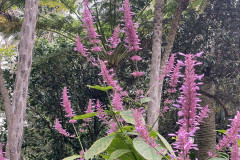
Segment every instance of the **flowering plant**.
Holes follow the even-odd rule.
[[[121,160],[140,160],[145,159],[152,160],[165,159],[190,160],[190,150],[198,150],[197,146],[194,142],[195,133],[199,128],[199,123],[203,121],[209,111],[208,106],[203,107],[199,105],[200,100],[198,91],[199,87],[202,83],[199,82],[203,76],[195,74],[194,66],[202,64],[197,62],[196,58],[201,56],[202,52],[195,55],[191,54],[178,53],[186,59],[183,61],[178,61],[175,65],[175,54],[172,54],[166,66],[162,68],[163,74],[155,81],[158,86],[158,80],[168,76],[169,78],[169,93],[176,93],[180,77],[183,82],[180,89],[181,94],[177,100],[168,100],[165,102],[170,103],[178,109],[178,115],[180,118],[178,122],[179,128],[176,132],[168,135],[174,136],[176,140],[173,144],[173,149],[167,140],[156,131],[152,130],[153,126],[147,126],[145,123],[145,112],[144,103],[149,102],[148,94],[154,86],[150,87],[149,91],[144,95],[142,90],[138,90],[135,101],[138,105],[133,107],[129,110],[126,109],[123,99],[128,97],[128,95],[119,84],[115,76],[114,70],[107,67],[108,61],[100,56],[103,54],[110,56],[114,56],[118,50],[119,45],[122,41],[119,37],[120,32],[124,32],[126,36],[124,45],[127,47],[127,52],[133,52],[134,53],[140,49],[139,44],[139,40],[137,34],[137,25],[133,23],[132,18],[133,14],[130,9],[129,0],[125,0],[122,10],[124,11],[124,26],[123,30],[120,29],[121,25],[117,25],[113,32],[112,37],[109,38],[109,43],[107,47],[100,43],[99,36],[95,31],[93,17],[88,7],[88,1],[84,0],[83,19],[83,25],[86,29],[91,48],[89,51],[83,44],[79,36],[76,37],[76,45],[75,49],[93,65],[98,66],[102,71],[98,74],[102,76],[103,82],[100,82],[101,86],[87,86],[107,93],[108,100],[105,107],[100,100],[89,100],[88,106],[85,114],[81,115],[76,115],[71,107],[71,103],[68,99],[68,91],[65,86],[62,97],[63,101],[62,105],[69,120],[75,130],[76,135],[72,135],[62,128],[61,122],[56,118],[55,128],[64,136],[78,139],[82,149],[79,154],[65,159],[90,159],[96,156],[100,156],[105,159],[112,160],[116,159]],[[89,149],[85,149],[80,137],[81,133],[92,119],[93,117],[97,117],[104,124],[109,127],[106,136],[96,141]],[[240,123],[239,112],[234,119],[230,128],[227,133],[217,146],[217,150],[221,151],[227,147],[232,147],[232,155],[231,159],[236,160],[239,158],[239,154],[237,142],[239,138]],[[136,63],[142,60],[141,56],[135,55],[129,58]],[[78,132],[74,124],[78,121],[84,121],[82,128],[80,128]],[[138,70],[130,74],[135,77],[142,76],[144,73]],[[209,153],[209,158],[216,157],[216,153]],[[166,105],[161,113],[167,112],[168,108]],[[181,70],[186,71],[182,74]]]

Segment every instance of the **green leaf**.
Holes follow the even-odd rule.
[[[126,153],[117,159],[121,160],[143,160],[143,158],[141,158],[135,150],[133,150],[131,149],[133,148],[132,143],[132,139],[128,138],[126,140],[126,137],[122,135],[117,134],[111,144],[107,149],[106,151],[109,156],[115,151],[121,149],[123,149],[132,150],[132,152],[131,152]],[[135,158],[136,157],[138,158]]]
[[[128,110],[124,111],[120,111],[120,114],[123,119],[128,123],[135,125],[135,120],[133,116],[133,111],[131,110]],[[145,121],[143,117],[142,118],[142,122],[145,123]]]
[[[146,159],[149,160],[161,160],[163,156],[159,156],[161,155],[157,154],[157,151],[153,148],[144,142],[144,140],[140,138],[136,138],[133,140],[133,144],[134,148],[138,151],[138,153]],[[159,146],[158,148],[160,148]]]
[[[93,113],[88,113],[81,115],[77,115],[73,117],[73,120],[77,120],[90,118],[95,116],[98,114],[95,112],[91,112]]]
[[[72,155],[74,156],[67,157],[62,160],[74,160],[83,156],[79,155]]]
[[[127,149],[120,149],[115,151],[110,155],[109,160],[113,160],[116,159],[125,154],[131,152],[131,150]]]
[[[226,132],[226,130],[216,130],[219,132],[225,134]]]
[[[102,158],[107,159],[110,157],[104,154],[99,154]]]
[[[113,140],[115,136],[107,136],[105,137],[104,137],[96,141],[87,151],[85,155],[85,159],[87,160],[94,157],[96,155],[101,153],[105,151],[112,142],[112,140]]]
[[[127,111],[121,111],[120,114],[123,119],[128,123],[135,125],[135,120],[133,116],[133,111],[129,110],[125,110]]]
[[[210,159],[208,160],[229,160],[226,158],[215,157]]]
[[[107,91],[111,89],[113,88],[111,86],[103,87],[102,87],[98,85],[93,86],[89,85],[87,85],[88,87],[94,89],[102,91]]]
[[[140,102],[141,104],[145,103],[150,102],[151,98],[149,97],[145,97],[141,99]]]
[[[172,155],[176,156],[171,146],[164,137],[157,132],[155,132],[160,139],[161,141],[165,146],[171,154]]]

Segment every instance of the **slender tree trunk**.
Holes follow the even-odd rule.
[[[209,106],[210,112],[208,113],[208,117],[204,119],[204,123],[200,123],[200,128],[196,133],[196,137],[195,135],[196,140],[196,144],[198,144],[198,149],[199,149],[196,153],[197,158],[200,160],[204,160],[208,158],[208,153],[209,151],[213,153],[215,152],[216,144],[216,140],[215,121],[215,100],[207,95],[214,95],[214,84],[208,76],[210,75],[211,70],[208,70],[209,73],[205,73],[205,76],[203,80],[203,84],[200,88],[202,93],[201,100],[202,100],[201,105],[203,107],[207,105]],[[215,50],[215,35],[213,31],[213,33],[210,47],[211,49],[209,55],[210,56],[214,56]],[[203,94],[205,93],[206,95]]]
[[[7,145],[6,156],[11,160],[20,160],[21,149],[23,136],[23,130],[25,118],[26,106],[27,102],[27,98],[29,79],[31,69],[32,61],[32,55],[35,39],[35,33],[38,11],[38,0],[26,0],[25,5],[24,20],[22,24],[22,27],[20,43],[17,68],[15,84],[12,101],[10,117],[10,121],[6,120],[9,122],[7,140]],[[5,105],[5,110],[7,113],[8,107],[7,109]],[[2,80],[1,77],[0,75],[0,80]]]
[[[157,77],[163,73],[155,73],[155,71],[159,72],[159,69],[166,65],[166,62],[170,55],[173,45],[177,30],[178,30],[179,23],[182,13],[187,7],[189,3],[189,0],[178,0],[178,5],[175,12],[171,23],[171,27],[170,31],[168,35],[167,45],[162,57],[162,61],[161,59],[161,47],[161,43],[156,43],[156,45],[160,45],[155,47],[159,49],[160,49],[160,50],[156,50],[158,54],[160,54],[160,58],[154,57],[154,47],[155,36],[153,39],[153,52],[151,68],[150,77],[150,88],[154,83],[155,85]],[[154,123],[159,115],[162,93],[163,83],[163,79],[160,79],[158,83],[159,85],[150,90],[150,92],[149,96],[151,100],[149,104],[147,119],[148,117],[148,122],[147,124],[151,126],[155,123],[155,124],[153,129],[158,130],[158,122]],[[162,17],[158,19],[160,13],[157,13],[157,11],[155,11],[155,15],[154,19],[158,18],[157,21],[161,21],[161,26],[162,24]],[[154,20],[154,35],[158,30],[155,31],[156,27],[155,26],[156,22]],[[155,8],[159,8],[157,6],[157,0],[156,3]],[[158,64],[155,63],[159,63],[159,59],[162,65]],[[162,15],[162,8],[161,10],[161,17]],[[161,34],[157,36],[162,36],[162,32]],[[158,16],[157,18],[156,16],[157,14]],[[156,68],[154,67],[158,67],[158,69]],[[163,1],[162,4],[163,6]],[[157,61],[158,61],[158,62],[154,62]]]
[[[203,84],[200,88],[203,94],[202,93],[201,97],[202,103],[201,101],[201,106],[206,106],[207,104],[210,110],[210,113],[208,113],[208,117],[204,119],[204,123],[202,123],[200,124],[200,128],[196,133],[195,137],[196,141],[196,144],[198,144],[198,151],[196,151],[196,156],[198,159],[199,160],[206,160],[208,157],[208,152],[210,151],[213,153],[215,153],[216,144],[216,140],[215,121],[215,100],[205,95],[204,94],[205,93],[212,95],[214,95],[214,86],[212,81],[208,78],[204,78],[203,83]]]
[[[178,3],[178,5],[174,14],[173,18],[171,22],[171,26],[170,31],[168,35],[167,45],[165,51],[164,51],[161,63],[161,68],[165,66],[168,59],[172,50],[173,45],[177,31],[178,29],[181,16],[184,10],[186,10],[187,7],[189,3],[189,0],[179,0]],[[159,101],[159,105],[161,104],[162,92],[163,84],[163,80],[162,78],[159,82]],[[161,71],[160,72],[160,74],[163,74]]]
[[[156,0],[155,8],[154,21],[154,29],[152,53],[151,65],[150,78],[150,87],[149,85],[150,90],[149,97],[151,98],[147,112],[147,123],[149,126],[153,126],[154,131],[155,130],[158,130],[158,122],[156,122],[155,126],[154,124],[157,119],[159,115],[160,104],[157,102],[159,102],[158,98],[159,98],[158,94],[158,90],[159,86],[157,85],[156,84],[159,77],[159,71],[161,58],[161,54],[162,34],[162,21],[163,15],[162,17],[163,11],[163,0]]]

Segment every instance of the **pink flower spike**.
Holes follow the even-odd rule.
[[[107,134],[110,134],[116,132],[118,128],[117,122],[113,121],[109,123],[109,131],[108,129]]]
[[[91,48],[91,51],[95,52],[99,52],[103,50],[102,49],[100,46],[95,46]]]
[[[109,47],[114,48],[118,47],[117,46],[121,41],[120,37],[119,39],[120,27],[120,23],[114,30],[112,37],[110,39],[111,46]]]
[[[99,35],[97,34],[93,24],[94,24],[93,19],[93,18],[89,9],[88,8],[88,1],[86,0],[84,0],[84,2],[83,17],[84,17],[82,21],[83,21],[83,25],[86,29],[88,35],[90,39],[90,43],[93,44],[99,43],[98,37]]]
[[[175,54],[171,54],[171,55],[167,63],[167,65],[165,69],[164,70],[164,74],[169,74],[172,70],[174,66],[175,56]]]
[[[125,0],[124,7],[123,6],[124,12],[124,17],[125,25],[124,29],[126,33],[127,37],[126,35],[126,40],[125,40],[129,45],[129,50],[132,51],[138,51],[140,49],[139,44],[140,40],[138,39],[137,32],[137,25],[134,24],[132,20],[132,18],[133,12],[132,14],[131,9],[129,4],[129,0]]]
[[[87,57],[87,53],[86,55],[87,51],[86,53],[87,50],[83,45],[80,40],[78,33],[75,40],[75,45],[77,46],[73,49],[76,50],[82,55],[82,56]]]
[[[177,86],[178,81],[179,82],[178,80],[181,75],[180,71],[181,67],[181,64],[178,62],[173,70],[173,72],[171,76],[170,83],[169,85],[174,88],[178,87]]]
[[[135,55],[136,56],[132,56],[130,59],[133,61],[141,61],[143,59],[139,56]]]
[[[93,99],[89,99],[87,110],[86,109],[85,113],[92,113],[93,112],[92,108],[94,108],[92,100]],[[87,124],[88,122],[91,121],[92,118],[88,118],[83,120],[85,121],[83,122],[86,122],[86,125],[89,125]]]
[[[70,135],[67,131],[63,129],[61,124],[60,123],[58,119],[56,119],[56,124],[54,126],[56,130],[58,130],[59,133],[67,137],[72,137],[75,135]]]
[[[240,112],[238,111],[236,116],[235,117],[232,121],[231,125],[231,129],[230,127],[226,132],[226,133],[223,137],[223,139],[219,141],[219,143],[216,147],[216,149],[220,151],[224,149],[225,148],[230,147],[230,145],[235,143],[237,137],[238,138],[239,138],[240,126]]]
[[[137,110],[139,109],[135,109],[133,110],[133,114],[135,121],[135,127],[137,131],[140,135],[140,137],[144,139],[144,141],[148,144],[153,148],[157,147],[157,145],[152,137],[149,136],[149,132],[148,132],[146,124],[144,124],[142,120],[143,120],[142,118],[141,111]]]
[[[101,69],[101,71],[100,75],[102,75],[104,80],[104,83],[105,81],[108,85],[113,87],[114,89],[115,91],[115,89],[119,91],[123,90],[122,89],[117,83],[119,83],[115,80],[113,80],[113,77],[114,75],[110,73],[110,69],[109,71],[106,66],[104,61],[100,60],[99,61]]]
[[[137,71],[129,74],[133,75],[136,79],[136,77],[140,77],[140,76],[144,75],[144,72],[141,72]]]
[[[70,121],[68,122],[73,124],[77,122],[77,120],[68,120]]]
[[[68,91],[67,92],[67,87],[64,87],[62,94],[63,95],[62,98],[63,99],[62,106],[64,107],[65,111],[66,114],[68,114],[64,116],[69,117],[71,118],[75,116],[75,114],[74,114],[72,109],[71,106],[70,101],[68,99],[69,96],[67,95]]]
[[[97,117],[101,120],[104,121],[106,120],[108,116],[107,115],[104,111],[102,107],[102,105],[99,100],[98,98],[96,104],[96,109],[98,113]]]
[[[122,111],[124,107],[123,108],[121,97],[117,90],[115,90],[113,97],[113,105],[115,110],[118,111]]]

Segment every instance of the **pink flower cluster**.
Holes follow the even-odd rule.
[[[175,157],[176,159],[181,160],[190,160],[190,158],[188,154],[189,154],[190,149],[198,150],[197,146],[198,145],[194,144],[194,141],[192,137],[193,137],[193,133],[190,133],[182,128],[181,128],[175,133],[177,133],[177,138],[178,136],[177,142],[172,145],[176,146],[174,147],[179,150],[178,153],[179,153],[178,157]],[[172,135],[175,136],[176,136],[176,135]]]
[[[70,135],[67,131],[63,129],[61,124],[60,123],[58,119],[56,119],[56,122],[54,126],[56,130],[58,130],[59,133],[67,137],[75,137],[75,135]]]
[[[75,116],[75,115],[72,108],[71,109],[71,104],[69,100],[68,99],[69,96],[67,94],[68,92],[67,87],[64,87],[62,94],[63,95],[62,98],[63,100],[62,105],[64,108],[66,115],[64,116],[71,118]],[[61,124],[60,123],[58,119],[56,119],[56,124],[54,125],[56,130],[58,130],[59,133],[64,135],[65,136],[70,137],[74,137],[76,135],[73,135],[71,136],[67,131],[63,129]],[[69,120],[69,123],[76,123],[76,120]]]
[[[138,71],[136,71],[132,73],[129,73],[134,76],[136,79],[136,77],[140,77],[140,76],[144,75],[144,72]],[[137,62],[142,60],[142,58],[140,56],[136,55],[134,57],[133,55],[130,59],[133,61]]]
[[[117,84],[117,80],[113,80],[113,76],[115,75],[109,72],[111,71],[107,69],[105,63],[107,63],[101,60],[99,60],[101,69],[100,75],[102,75],[104,80],[104,83],[105,81],[108,85],[113,87],[115,91],[116,90],[120,91],[123,89]]]
[[[222,140],[220,140],[218,145],[216,146],[217,150],[222,151],[222,150],[231,146],[232,146],[232,153],[231,160],[239,160],[240,156],[238,144],[238,140],[240,137],[239,133],[240,131],[240,113],[238,110],[237,114],[233,120],[232,119],[231,127],[227,130],[225,135],[224,135]]]
[[[126,40],[125,40],[129,45],[129,50],[132,51],[138,51],[140,49],[139,44],[140,40],[138,39],[137,32],[138,25],[133,23],[132,18],[133,12],[132,14],[131,9],[129,4],[129,0],[125,0],[124,7],[123,5],[124,15],[125,27],[124,29],[127,36],[126,35]]]
[[[120,94],[116,89],[113,96],[113,106],[116,111],[122,111],[124,107],[122,103],[122,99]]]
[[[108,115],[104,112],[103,107],[99,100],[97,99],[96,105],[96,109],[98,113],[97,117],[101,120],[104,122],[102,123],[106,123],[106,118],[107,120]]]
[[[79,52],[82,56],[87,57],[87,51],[86,53],[87,50],[80,40],[78,33],[75,40],[75,42],[76,48],[75,46],[74,50]]]
[[[179,137],[178,138],[175,144],[175,148],[180,150],[178,159],[184,160],[188,160],[190,159],[188,155],[190,149],[194,149],[197,150],[196,146],[193,142],[193,138],[196,131],[196,130],[200,128],[198,126],[202,119],[206,117],[209,110],[207,105],[205,108],[200,107],[199,102],[201,101],[198,97],[200,94],[196,91],[199,90],[198,84],[199,85],[203,83],[196,83],[195,81],[199,80],[203,77],[195,74],[195,71],[194,66],[198,65],[197,61],[193,59],[196,57],[195,55],[189,54],[186,55],[182,53],[179,54],[185,56],[185,60],[183,64],[184,64],[185,68],[184,82],[181,88],[179,89],[182,91],[178,101],[177,100],[178,104],[176,105],[180,110],[178,113],[179,117],[181,117],[177,123],[181,125],[179,130],[177,131],[175,136]],[[198,114],[197,115],[198,110],[203,110]],[[199,56],[203,53],[199,53],[196,55]]]
[[[92,113],[93,111],[94,106],[92,100],[93,99],[89,99],[87,110],[86,109],[85,113]],[[91,118],[88,118],[83,120],[85,121],[83,122],[87,122],[82,125],[85,126],[90,125],[88,124],[91,120]]]
[[[135,77],[139,77],[145,74],[143,73],[145,72],[137,71],[136,71],[132,73],[129,73]]]
[[[139,56],[135,55],[136,56],[132,56],[130,59],[133,61],[141,61],[143,59]]]
[[[84,24],[83,24],[87,31],[87,33],[90,39],[90,43],[93,44],[98,44],[99,42],[98,36],[99,36],[96,32],[96,31],[93,25],[94,24],[93,19],[93,18],[90,11],[88,7],[88,0],[84,0],[84,4],[83,17],[84,17],[82,21],[83,21]]]
[[[154,138],[149,136],[149,134],[146,124],[143,123],[142,114],[143,112],[144,114],[144,110],[141,111],[140,109],[135,109],[133,110],[133,114],[135,121],[135,127],[141,138],[143,138],[147,144],[148,144],[153,148],[157,147],[157,145],[154,140]]]
[[[175,89],[176,88],[179,81],[178,80],[181,75],[180,71],[181,67],[181,63],[179,61],[174,68],[173,71],[173,73],[171,75],[170,84],[169,85],[173,88]]]
[[[110,39],[111,46],[109,47],[114,48],[118,47],[117,46],[121,41],[121,39],[119,37],[120,29],[120,25],[118,25],[114,30],[112,37]]]
[[[62,106],[64,107],[65,111],[65,112],[67,115],[65,116],[71,118],[75,116],[76,115],[72,112],[74,111],[72,110],[70,101],[68,99],[69,96],[67,95],[68,91],[66,87],[64,87],[62,94],[63,95],[62,98],[63,99]]]

